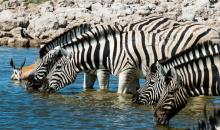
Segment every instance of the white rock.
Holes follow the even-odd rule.
[[[42,15],[46,13],[47,12],[53,12],[54,10],[54,6],[52,2],[53,1],[48,1],[46,2],[40,6],[40,11]]]
[[[189,7],[184,7],[182,10],[182,19],[187,20],[194,20],[195,18],[196,13],[197,9],[196,6],[187,6]]]
[[[7,21],[11,21],[15,19],[16,17],[16,15],[10,10],[2,10],[4,11],[0,12],[0,21],[2,22]]]

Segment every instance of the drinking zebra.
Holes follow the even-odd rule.
[[[157,118],[157,122],[160,124],[167,124],[172,117],[178,113],[181,109],[185,107],[187,100],[189,96],[209,95],[215,96],[220,95],[220,54],[215,54],[217,55],[204,57],[176,67],[169,70],[165,76],[164,81],[164,88],[155,110],[155,117]]]
[[[135,23],[130,24],[127,26],[123,27],[119,25],[115,25],[116,28],[118,28],[117,30],[121,32],[125,32],[131,30],[144,30],[150,32],[159,30],[179,25],[179,23],[178,22],[168,18],[165,18],[161,16],[149,16],[144,19]],[[100,69],[99,70],[95,70],[85,73],[84,78],[84,88],[92,88],[93,85],[96,79],[98,78],[100,88],[103,89],[104,89],[108,88],[108,84],[109,74],[108,70]],[[68,42],[68,36],[67,34],[64,38],[60,38],[62,42],[61,43],[58,42],[51,42],[48,46],[43,47],[40,51],[42,56],[48,52],[48,50],[50,50],[56,47],[58,43],[59,43],[59,46],[64,46],[67,41],[69,45],[70,44],[73,42]],[[89,30],[88,28],[87,32]],[[56,44],[52,44],[55,43],[56,43]],[[99,24],[98,26],[100,26]],[[85,27],[87,27],[86,25]],[[84,32],[86,32],[85,30]],[[64,40],[65,39],[67,40]]]
[[[193,44],[199,43],[198,42],[209,38],[208,35],[212,37],[211,38],[216,36],[216,32],[209,28],[203,25],[200,25],[196,23],[190,23],[180,26],[175,26],[172,28],[164,29],[164,27],[160,30],[158,29],[155,34],[155,32],[151,32],[149,33],[153,35],[150,37],[148,37],[147,42],[152,43],[150,42],[154,43],[158,42],[159,44],[164,42],[168,45],[162,45],[164,46],[158,49],[164,50],[168,48],[174,48],[168,57],[171,57],[171,55],[175,55],[175,52],[179,53],[182,49],[183,47],[183,50],[188,48]],[[150,53],[148,54],[153,53],[155,57],[151,57],[156,59],[159,57],[164,56],[163,58],[166,58],[165,54],[162,54],[159,56],[156,55],[154,48],[152,53],[152,49],[149,49]],[[148,31],[154,31],[151,29],[155,29],[156,27],[160,27],[159,26],[158,24],[154,26]],[[178,44],[174,46],[173,42],[178,42]],[[154,18],[154,19],[150,21],[153,21],[160,18]],[[148,66],[153,63],[146,63]],[[184,44],[186,46],[176,46],[178,45],[182,45]],[[158,45],[152,44],[153,46],[157,46]],[[130,53],[126,53],[131,56],[131,55]],[[184,33],[178,33],[182,31]],[[180,43],[182,42],[186,42],[186,44],[184,43]],[[185,35],[186,31],[188,33]],[[170,21],[168,20],[163,20],[166,21]],[[187,35],[187,34],[191,34],[192,35]],[[148,24],[150,23],[152,22],[148,22]],[[147,51],[149,50],[145,50],[143,51]],[[147,55],[148,57],[150,56],[148,55]],[[140,56],[137,57],[140,58]],[[134,58],[130,59],[133,60],[133,59]],[[183,38],[186,37],[185,39]],[[170,39],[172,40],[167,40]]]
[[[136,30],[141,29],[145,30],[149,32],[165,29],[170,27],[179,25],[179,23],[178,22],[168,18],[166,18],[159,16],[149,16],[142,20],[137,22],[124,27],[123,27],[119,25],[114,25],[117,30],[117,31],[121,32],[131,30]],[[82,34],[87,31],[91,30],[91,25],[89,24],[84,24],[86,25],[81,25],[77,28],[75,27],[72,29],[66,32],[45,45],[45,46],[41,48],[40,53],[40,57],[42,57],[50,51],[58,46],[62,47],[68,44],[72,44],[73,40],[75,37],[77,38]],[[109,74],[108,70],[102,69],[97,69],[99,70],[86,71],[85,75],[84,76],[84,88],[91,88],[95,81],[97,77],[98,79],[101,90],[102,89],[108,88],[108,82]],[[42,82],[39,80],[44,78],[41,76],[46,76],[46,73],[42,74],[39,71],[43,72],[45,72],[46,71],[41,71],[41,69],[51,69],[42,66],[40,70],[38,66],[38,71],[37,71],[33,74],[37,76],[33,76],[31,76],[30,80],[35,81]],[[29,82],[29,85],[34,83]],[[73,34],[74,38],[71,38]],[[37,77],[42,77],[40,78],[36,78]],[[41,65],[44,64],[43,62]],[[35,79],[31,79],[34,78],[35,77]]]
[[[118,93],[135,92],[137,87],[139,87],[138,80],[141,77],[146,77],[146,68],[157,60],[165,59],[169,59],[182,51],[187,50],[192,47],[203,44],[216,44],[211,42],[210,43],[204,42],[204,40],[218,36],[215,30],[196,24],[190,24],[180,28],[184,30],[186,26],[191,31],[191,35],[187,33],[187,37],[183,38],[183,34],[178,37],[177,34],[172,36],[170,40],[166,39],[164,40],[159,36],[152,33],[141,31],[129,31],[125,33],[121,34],[114,31],[110,29],[100,31],[94,30],[88,31],[87,33],[83,34],[81,39],[78,39],[75,44],[71,44],[72,52],[71,56],[65,56],[64,58],[69,61],[66,63],[68,64],[62,65],[57,62],[53,69],[47,77],[48,83],[43,85],[45,89],[54,92],[68,84],[72,83],[75,79],[78,72],[88,70],[105,69],[109,70],[111,74],[119,76],[119,84]],[[163,30],[162,34],[169,34],[170,32],[166,30]],[[64,46],[64,49],[70,47],[68,46]],[[177,47],[176,42],[179,43]],[[180,36],[183,39],[179,39]],[[169,49],[166,47],[169,46]],[[167,42],[164,41],[168,40]],[[154,42],[159,41],[161,42]]]
[[[172,58],[168,60],[164,61],[160,61],[161,63],[158,62],[158,61],[151,65],[149,75],[147,81],[149,81],[149,82],[145,84],[145,86],[139,89],[133,96],[132,100],[134,103],[143,104],[149,104],[153,105],[157,103],[159,99],[164,88],[164,76],[168,70],[172,67],[179,67],[184,66],[184,64],[198,60],[198,59],[219,54],[220,50],[220,45],[218,44],[213,46],[213,45],[206,44],[206,45],[199,46],[192,48],[188,51],[186,51],[183,53],[179,54]]]

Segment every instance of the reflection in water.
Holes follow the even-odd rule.
[[[55,129],[53,128],[62,129],[105,129],[144,129],[173,130],[191,128],[195,123],[196,125],[198,119],[201,119],[203,110],[204,104],[208,102],[218,102],[220,101],[219,97],[199,97],[191,98],[186,108],[182,111],[170,121],[170,126],[155,126],[154,122],[153,113],[154,111],[152,106],[142,106],[131,103],[131,95],[124,95],[116,94],[117,88],[117,77],[111,77],[110,86],[109,91],[99,91],[97,82],[95,85],[95,90],[83,90],[82,86],[83,80],[83,75],[79,74],[75,83],[63,89],[57,93],[48,95],[49,94],[27,91],[24,86],[24,83],[15,82],[10,80],[11,70],[9,63],[10,58],[14,58],[16,63],[21,63],[24,57],[26,57],[27,65],[33,63],[38,54],[38,49],[26,49],[0,48],[0,76],[1,74],[0,83],[0,128],[5,129],[18,129],[16,128],[25,129]]]

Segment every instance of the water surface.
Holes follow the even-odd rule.
[[[79,74],[75,83],[68,86],[57,93],[48,95],[46,94],[34,92],[29,92],[25,89],[24,84],[16,82],[10,80],[12,70],[9,64],[10,58],[14,58],[17,65],[21,64],[21,63],[26,56],[27,65],[33,63],[36,59],[38,55],[38,49],[19,49],[3,47],[0,47],[0,121],[0,128],[3,129],[98,129],[127,129],[144,129],[148,130],[159,129],[163,130],[166,129],[180,129],[191,128],[199,119],[203,118],[203,108],[205,103],[220,103],[220,97],[207,97],[203,96],[194,98],[191,98],[186,108],[171,120],[169,127],[156,126],[154,122],[153,113],[153,106],[142,106],[131,104],[131,95],[120,95],[116,94],[117,88],[117,77],[111,77],[110,86],[109,91],[99,91],[97,82],[95,85],[95,89],[86,91],[82,89],[83,75]]]

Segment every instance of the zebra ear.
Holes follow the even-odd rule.
[[[156,73],[159,69],[160,65],[158,61],[157,61],[151,65],[150,70],[152,73]]]
[[[62,48],[60,48],[60,51],[63,56],[68,57],[68,53],[67,50],[66,50]]]
[[[176,73],[174,68],[172,68],[174,67],[170,68],[165,76],[165,83],[168,84],[169,84],[172,79],[176,77]]]
[[[11,57],[10,64],[13,69],[15,69],[15,65],[12,58]]]
[[[159,62],[158,60],[156,63],[157,68],[162,75],[165,75],[166,73],[163,67]]]

